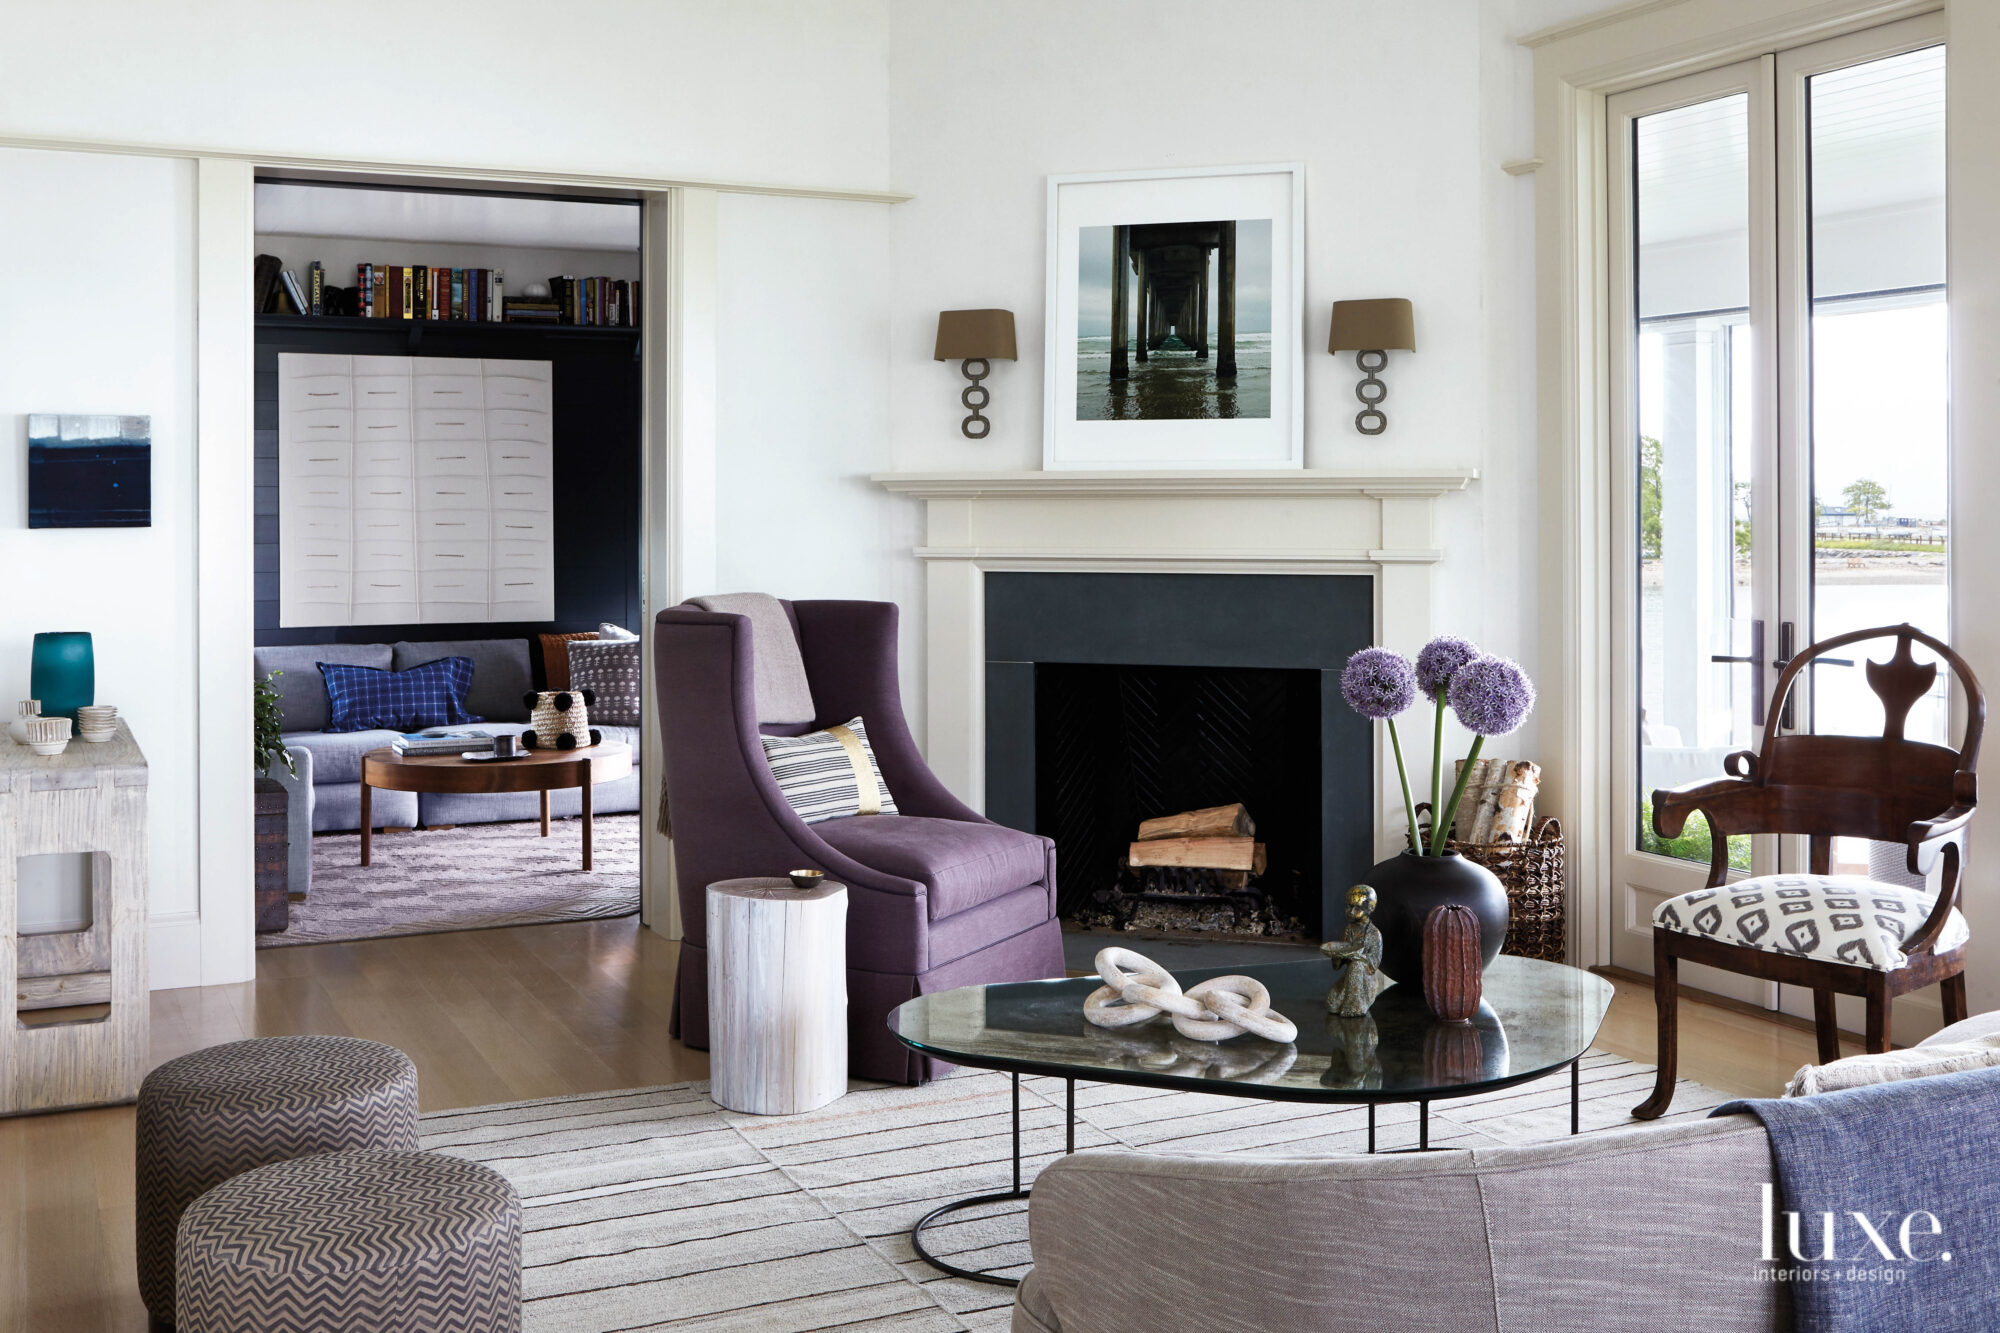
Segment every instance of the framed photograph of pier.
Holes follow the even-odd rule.
[[[1046,469],[1184,469],[1303,468],[1303,169],[1299,163],[1049,177],[1044,462]]]

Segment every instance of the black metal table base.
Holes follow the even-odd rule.
[[[910,1234],[912,1246],[918,1256],[935,1268],[953,1277],[1012,1288],[1019,1286],[1019,1279],[963,1268],[939,1258],[926,1248],[922,1232],[935,1221],[950,1214],[987,1205],[1028,1199],[1032,1189],[1022,1187],[1021,1168],[1020,1073],[1011,1073],[1012,1188],[1007,1191],[975,1196],[947,1203],[927,1212],[912,1228]],[[1075,1151],[1075,1079],[1066,1079],[1066,1154]]]
[[[1022,1186],[1020,1087],[1020,1073],[1011,1073],[1011,1101],[1012,1189],[974,1196],[942,1204],[925,1214],[910,1230],[912,1249],[928,1264],[949,1276],[1011,1288],[1019,1286],[1019,1279],[963,1268],[936,1256],[925,1246],[923,1232],[940,1218],[979,1207],[1029,1199],[1033,1190]],[[1570,1063],[1570,1134],[1580,1133],[1580,1057]],[[1066,1079],[1065,1154],[1075,1152],[1075,1079]],[[1430,1152],[1428,1119],[1430,1099],[1419,1099],[1419,1140],[1416,1152]],[[1376,1102],[1368,1102],[1367,1153],[1376,1154]]]

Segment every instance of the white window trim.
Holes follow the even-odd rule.
[[[1612,568],[1612,346],[1606,97],[1622,91],[1941,9],[1939,0],[1642,0],[1526,36],[1520,42],[1534,52],[1537,315],[1540,511],[1549,534],[1539,556],[1545,608],[1540,642],[1546,702],[1544,784],[1569,829],[1573,916],[1570,957],[1585,967],[1609,963],[1611,915],[1602,889],[1609,881],[1612,684],[1608,668],[1613,624],[1608,573]]]

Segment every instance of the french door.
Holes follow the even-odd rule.
[[[1709,837],[1697,820],[1670,843],[1652,832],[1651,791],[1720,775],[1726,754],[1758,748],[1767,729],[1880,735],[1881,711],[1856,658],[1809,671],[1782,715],[1767,712],[1776,675],[1796,648],[1851,629],[1908,621],[1946,639],[1949,518],[1946,454],[1944,24],[1935,15],[1792,49],[1617,95],[1607,105],[1612,338],[1613,682],[1611,951],[1614,964],[1651,971],[1650,913],[1662,898],[1700,887],[1708,875]],[[1688,966],[1684,983],[1764,1006],[1810,1015],[1810,993]],[[1737,876],[1804,868],[1803,839],[1733,838],[1730,861]],[[1889,876],[1902,862],[1865,841],[1837,840],[1833,870]],[[1911,714],[1912,738],[1944,740],[1952,709],[1941,672],[1938,691]]]

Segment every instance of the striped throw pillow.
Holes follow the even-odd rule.
[[[773,776],[786,799],[806,824],[861,814],[898,814],[869,744],[862,719],[857,716],[845,724],[794,737],[764,736],[762,742]]]

